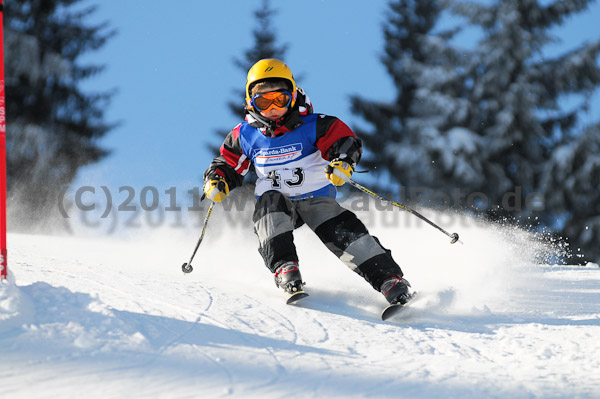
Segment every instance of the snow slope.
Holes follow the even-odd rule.
[[[286,306],[256,250],[255,237],[247,223],[228,228],[223,212],[216,210],[190,275],[183,275],[180,267],[189,257],[197,238],[199,228],[144,229],[109,237],[40,236],[9,234],[10,281],[0,284],[0,398],[214,398],[225,397],[250,398],[369,397],[412,398],[600,398],[600,269],[596,264],[585,267],[540,265],[541,261],[551,258],[554,250],[532,236],[512,228],[485,226],[468,219],[454,220],[450,230],[459,232],[464,243],[451,245],[441,233],[425,225],[414,223],[411,215],[398,212],[394,222],[377,218],[383,213],[375,210],[361,214],[373,233],[391,250],[420,296],[403,316],[383,323],[378,316],[385,303],[383,297],[329,253],[305,226],[295,233],[303,275],[311,296],[297,306]]]

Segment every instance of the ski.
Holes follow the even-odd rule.
[[[309,294],[303,291],[299,291],[294,293],[289,296],[286,303],[289,304],[291,304],[299,300],[308,296],[309,296]]]
[[[381,315],[382,320],[385,321],[403,311],[406,307],[414,298],[416,294],[416,292],[411,294],[407,302],[402,304],[398,303],[396,304],[392,304],[386,307],[383,311]]]

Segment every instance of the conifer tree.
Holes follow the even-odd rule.
[[[254,12],[255,20],[254,28],[252,32],[254,43],[252,47],[245,51],[243,58],[234,58],[234,65],[245,74],[259,59],[274,58],[283,60],[287,45],[278,46],[276,43],[277,38],[275,32],[272,20],[276,13],[270,6],[270,0],[263,0],[261,7]],[[237,121],[244,117],[245,95],[244,90],[236,89],[234,93],[235,100],[228,102],[228,106]],[[231,128],[225,130],[216,132],[222,140],[227,134]],[[219,146],[211,146],[212,151],[218,154]],[[248,181],[253,179],[249,178]]]
[[[477,155],[484,166],[485,184],[480,187],[489,196],[491,204],[503,204],[506,193],[520,189],[523,198],[535,192],[540,193],[549,201],[536,216],[542,226],[556,229],[571,241],[571,246],[598,259],[598,202],[600,185],[590,186],[590,180],[598,176],[597,155],[591,150],[597,147],[598,126],[581,126],[581,115],[589,108],[590,95],[600,85],[600,67],[597,61],[600,50],[600,41],[596,39],[552,58],[544,57],[543,49],[558,39],[551,36],[551,29],[562,24],[569,16],[585,10],[590,2],[581,0],[572,2],[556,1],[550,3],[533,0],[500,0],[488,6],[457,2],[454,10],[481,28],[484,33],[471,64],[473,88],[469,93],[470,111],[463,125],[488,142]],[[521,217],[529,223],[531,209],[502,206],[495,211],[496,215]],[[560,100],[567,97],[578,100],[575,106],[567,106]]]
[[[451,35],[431,34],[441,11],[440,2],[397,0],[390,3],[391,15],[385,28],[386,52],[382,59],[397,89],[396,100],[391,104],[352,98],[353,109],[372,125],[372,130],[356,129],[376,156],[366,157],[366,164],[393,182],[425,188],[431,191],[459,189],[464,193],[481,193],[485,200],[478,204],[476,211],[482,211],[492,218],[514,218],[523,223],[529,223],[532,210],[524,206],[527,196],[537,193],[548,200],[548,206],[534,209],[541,226],[557,229],[573,239],[572,245],[597,254],[591,243],[598,242],[597,209],[598,184],[590,186],[584,176],[598,176],[597,161],[593,151],[597,126],[581,127],[580,116],[588,109],[590,97],[600,82],[600,69],[597,61],[600,50],[600,41],[594,40],[552,58],[545,56],[544,50],[557,40],[550,31],[565,22],[568,17],[587,8],[589,1],[497,0],[485,3],[448,0],[443,3],[453,13],[466,19],[466,26],[476,27],[481,33],[476,45],[464,52],[447,44]],[[565,157],[557,154],[569,154],[571,177],[557,171],[565,165]],[[567,107],[561,100],[566,97],[580,99],[576,106]],[[586,187],[586,190],[571,190],[574,186]]]
[[[578,136],[562,142],[554,150],[550,161],[544,171],[542,185],[544,189],[546,209],[555,219],[547,223],[568,239],[571,247],[570,251],[573,257],[569,262],[584,263],[588,261],[600,262],[600,195],[600,123],[586,127],[584,131]]]
[[[560,97],[583,95],[594,89],[600,82],[600,73],[596,60],[600,47],[600,42],[591,43],[551,59],[544,58],[543,49],[553,41],[550,29],[562,23],[568,16],[585,8],[588,1],[563,2],[558,0],[547,5],[535,0],[499,0],[490,5],[457,2],[453,10],[481,28],[483,36],[469,65],[473,86],[469,93],[469,113],[461,125],[475,133],[487,143],[477,155],[478,160],[484,165],[483,172],[485,178],[482,184],[472,186],[471,190],[482,190],[489,198],[491,204],[501,204],[505,194],[519,187],[523,190],[523,196],[539,189],[543,172],[554,149],[564,138],[576,136],[579,117],[585,104],[575,109],[563,110],[560,106]]]
[[[5,75],[7,102],[7,175],[8,196],[12,203],[18,203],[22,214],[20,221],[26,228],[41,223],[52,208],[56,209],[57,195],[62,186],[71,183],[80,167],[100,161],[108,152],[98,145],[98,140],[113,127],[103,120],[104,108],[111,96],[107,93],[84,93],[79,86],[80,82],[100,72],[103,67],[96,65],[83,65],[79,59],[85,53],[101,48],[114,33],[104,24],[93,26],[84,24],[84,19],[94,12],[95,7],[91,6],[73,12],[73,7],[79,0],[24,0],[5,3]]]
[[[396,95],[392,103],[368,100],[355,96],[351,97],[352,109],[371,125],[371,129],[353,128],[364,141],[366,150],[361,164],[371,169],[371,173],[411,189],[444,188],[446,180],[441,178],[460,172],[465,179],[475,178],[477,173],[463,157],[474,150],[469,147],[456,149],[465,152],[446,163],[434,161],[442,158],[446,147],[451,140],[443,137],[441,133],[465,112],[463,70],[460,66],[464,53],[460,53],[448,43],[456,31],[437,31],[436,27],[442,12],[440,1],[394,0],[389,5],[389,18],[384,27],[385,39],[385,53],[381,59],[395,85]],[[470,132],[454,131],[456,136],[468,136]],[[463,146],[464,140],[456,145]]]

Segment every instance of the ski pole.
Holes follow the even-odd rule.
[[[463,242],[459,240],[459,235],[456,233],[448,233],[448,232],[419,213],[405,205],[387,199],[377,194],[363,186],[351,179],[347,182],[354,187],[367,194],[382,201],[390,203],[395,206],[404,210],[418,217],[429,224],[445,234],[450,238],[450,243],[453,244],[457,242]]]
[[[191,263],[204,237],[206,230],[208,222],[212,213],[215,202],[212,200],[208,210],[203,223],[203,227],[199,239],[191,256],[190,260],[182,265],[182,271],[185,273],[190,273],[194,270]]]

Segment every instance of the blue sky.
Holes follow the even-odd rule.
[[[261,0],[200,1],[192,0],[179,0],[168,2],[153,0],[132,0],[103,2],[87,0],[85,4],[99,4],[99,9],[88,22],[108,21],[119,33],[102,49],[86,56],[83,61],[107,65],[104,72],[86,82],[83,87],[87,90],[118,90],[105,114],[108,122],[122,122],[100,142],[113,153],[102,162],[82,169],[72,187],[85,185],[117,187],[132,186],[138,190],[145,186],[155,186],[161,193],[173,186],[182,192],[201,185],[201,175],[213,157],[207,148],[208,144],[218,145],[221,141],[214,131],[232,128],[239,122],[230,112],[226,104],[234,98],[234,91],[243,88],[246,74],[233,66],[233,60],[253,45],[252,30],[255,26],[254,10],[262,4]],[[389,1],[339,0],[306,0],[301,3],[295,2],[271,1],[278,12],[274,21],[274,29],[278,34],[278,44],[287,44],[286,60],[296,75],[303,76],[298,84],[307,91],[317,111],[337,116],[352,126],[361,121],[350,113],[349,96],[356,93],[371,99],[390,100],[394,94],[391,81],[379,60],[384,45],[382,27]],[[596,1],[588,11],[573,18],[555,32],[564,41],[551,51],[561,51],[598,36],[597,22],[600,18],[600,6]],[[588,120],[598,119],[600,112],[600,94],[594,95],[594,106]]]

